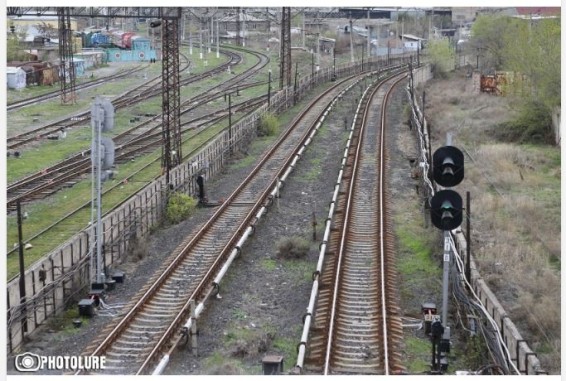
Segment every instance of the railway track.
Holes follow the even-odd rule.
[[[75,154],[60,162],[10,184],[7,188],[7,211],[11,212],[15,210],[18,201],[24,203],[46,198],[62,188],[74,186],[83,174],[88,173],[91,167],[90,149]],[[155,116],[118,135],[113,139],[117,147],[116,152],[115,163],[120,164],[128,161],[133,158],[152,152],[161,144],[162,136],[160,116]],[[184,134],[189,131],[208,124],[212,121],[217,121],[228,115],[228,110],[223,109],[211,112],[203,116],[190,119],[181,124],[181,133]],[[266,96],[260,96],[233,105],[233,114],[247,110],[254,105],[258,105]],[[222,96],[218,93],[214,93],[195,98],[202,100],[201,105]],[[186,108],[182,113],[187,113],[196,109],[198,105]],[[194,103],[193,100],[187,103]]]
[[[197,138],[205,132],[206,127],[219,122],[227,118],[228,110],[222,110],[187,121],[182,131],[183,139],[183,145],[187,140]],[[161,132],[155,132],[154,136],[145,134],[139,136],[139,140],[147,140],[144,142],[133,140],[127,145],[131,148],[126,149],[115,158],[117,163],[125,162],[155,149],[157,139],[161,139]],[[90,212],[90,200],[65,214],[61,219],[54,221],[48,226],[26,238],[26,242],[31,243],[37,240],[69,219],[84,211]],[[90,160],[85,158],[85,163],[70,167],[73,169],[63,168],[59,174],[55,170],[53,176],[57,177],[61,187],[66,183],[74,184],[77,180],[76,177],[81,175],[76,173],[81,169],[85,174],[90,168]],[[265,96],[260,96],[240,103],[233,106],[233,113],[244,112],[252,108],[257,107],[264,102]],[[188,159],[212,141],[219,134],[224,130],[222,130],[210,137],[189,152],[183,155],[183,161]],[[129,174],[124,180],[128,181],[135,176],[155,163],[162,159],[158,156],[136,171]],[[105,196],[121,187],[122,181],[116,184],[103,190],[102,196]],[[46,194],[55,192],[57,189],[53,188],[53,184],[47,184],[47,186],[42,192]],[[138,189],[142,189],[146,184],[158,178],[161,174],[159,173],[144,182]],[[9,256],[17,253],[17,246],[8,250],[7,255]],[[105,213],[110,213],[120,205],[116,205]],[[197,131],[189,136],[185,136],[190,131]],[[153,137],[153,142],[146,142]],[[85,164],[89,166],[85,169]]]
[[[78,177],[89,171],[91,167],[89,150],[78,153],[50,167],[44,169],[8,185],[7,190],[7,211],[14,211],[18,201],[21,202],[45,198],[63,187],[74,185]],[[114,137],[114,141],[117,147],[117,163],[142,154],[156,147],[161,141],[161,115],[157,115],[141,123]],[[268,59],[265,55],[257,54],[258,62],[249,70],[225,82],[221,85],[200,94],[182,103],[181,115],[193,111],[198,107],[222,96],[224,92],[228,91],[234,88],[244,89],[258,84],[241,85],[241,83],[257,72],[267,64]],[[235,111],[244,108],[244,104],[236,105]],[[214,118],[216,113],[210,113],[209,117]]]
[[[346,79],[339,82],[312,101],[293,121],[291,125],[264,156],[248,176],[215,212],[208,222],[193,236],[187,238],[175,251],[170,262],[162,267],[144,289],[134,298],[135,303],[125,307],[126,315],[109,325],[103,333],[104,340],[83,351],[85,355],[106,355],[106,369],[112,373],[127,374],[132,373],[141,374],[148,373],[162,355],[172,348],[172,341],[178,338],[180,326],[187,320],[189,312],[189,301],[193,300],[199,303],[208,298],[214,291],[213,279],[235,246],[237,240],[248,224],[254,224],[257,220],[256,213],[264,204],[269,202],[269,193],[283,172],[290,166],[292,158],[299,150],[317,124],[329,104],[339,91],[339,87],[345,87],[353,79]]]
[[[388,228],[387,205],[385,186],[386,177],[385,110],[387,99],[394,85],[405,78],[403,74],[369,88],[360,103],[344,169],[340,194],[337,199],[335,217],[328,241],[327,253],[320,277],[320,285],[305,363],[305,369],[308,373],[337,374],[402,374],[405,370],[402,361],[402,326],[396,292],[396,275],[392,233]]]
[[[76,85],[75,90],[83,90],[101,85],[111,81],[130,76],[141,70],[146,66],[142,65],[137,66],[117,73],[113,75],[107,76]],[[59,89],[48,93],[12,102],[7,104],[7,112],[12,111],[47,100],[58,98],[61,93]]]
[[[68,129],[78,125],[83,125],[90,120],[90,109],[71,116],[7,138],[7,149],[11,150],[50,136],[62,130]],[[124,93],[111,101],[116,110],[131,106],[135,104],[161,94],[161,81],[160,76],[148,81]],[[242,58],[239,54],[225,50],[220,51],[229,58],[221,65],[203,73],[194,75],[180,80],[180,87],[208,78],[213,75],[224,71],[229,67],[238,64]],[[185,62],[184,66],[180,67],[180,72],[189,68],[190,62],[186,56],[181,55]]]

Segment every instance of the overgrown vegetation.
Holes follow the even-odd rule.
[[[280,125],[278,120],[275,114],[267,113],[262,116],[258,128],[258,136],[269,136],[276,135],[279,131]]]
[[[277,252],[278,256],[288,259],[296,259],[305,257],[308,254],[310,246],[309,242],[305,238],[298,236],[294,236],[290,237],[284,237],[278,240],[276,243]]]
[[[497,138],[503,141],[522,143],[547,144],[552,144],[554,140],[552,128],[552,121],[550,113],[541,102],[533,101],[526,101],[523,105],[515,119],[504,122],[496,126],[493,131]]]
[[[454,51],[451,47],[448,39],[442,39],[440,40],[433,40],[428,43],[427,47],[428,55],[431,61],[432,66],[431,66],[434,76],[438,78],[445,78],[447,73],[453,68],[454,58]]]
[[[482,277],[496,295],[523,337],[538,357],[544,369],[553,374],[560,373],[560,263],[561,259],[560,236],[560,180],[561,166],[560,148],[550,145],[524,144],[525,141],[549,142],[548,113],[541,111],[545,106],[532,110],[515,107],[525,105],[508,96],[501,97],[485,94],[473,94],[471,81],[461,73],[452,75],[450,81],[431,81],[427,87],[427,113],[433,136],[438,144],[443,145],[445,132],[455,131],[455,145],[465,149],[466,175],[462,184],[458,186],[460,195],[469,190],[472,201],[472,253]],[[461,99],[457,105],[448,101],[453,98]],[[524,143],[514,145],[508,140]],[[527,122],[518,124],[521,118]]]
[[[526,80],[507,83],[510,88],[519,87],[512,92],[517,101],[516,106],[520,111],[516,119],[503,126],[509,129],[507,138],[520,143],[553,143],[549,137],[552,132],[551,113],[561,105],[561,18],[543,19],[535,21],[492,15],[483,15],[478,17],[472,29],[471,47],[481,56],[483,68],[511,72],[525,76]]]
[[[198,201],[194,198],[186,194],[180,192],[176,192],[170,195],[166,209],[166,217],[169,222],[173,224],[176,224],[187,218],[195,209]]]

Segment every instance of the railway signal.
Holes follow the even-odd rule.
[[[91,266],[92,278],[91,289],[91,293],[97,293],[104,290],[105,277],[102,256],[102,244],[103,240],[102,225],[102,202],[101,183],[107,179],[111,179],[113,174],[110,169],[114,164],[114,143],[111,138],[102,136],[102,132],[106,132],[114,129],[114,108],[111,102],[105,98],[97,96],[91,107],[91,122],[93,139],[91,152],[92,174],[92,182],[91,225],[95,227],[94,233],[95,237],[92,243]]]
[[[431,337],[433,348],[432,368],[433,372],[445,372],[448,367],[448,359],[447,355],[450,351],[450,328],[447,321],[449,276],[451,256],[451,244],[450,231],[458,227],[462,222],[462,197],[456,192],[449,189],[437,191],[430,201],[431,221],[436,228],[443,230],[444,235],[443,256],[443,284],[442,307],[442,320],[433,323],[431,329]],[[435,182],[444,187],[451,187],[457,185],[464,179],[464,158],[462,153],[458,148],[451,146],[451,136],[447,135],[447,145],[436,150],[433,155],[433,177]]]
[[[436,183],[445,187],[452,187],[460,183],[464,177],[464,160],[463,153],[457,148],[453,146],[444,146],[436,150],[433,155],[433,177]]]
[[[463,153],[457,148],[453,146],[447,145],[436,150],[433,155],[433,177],[436,183],[445,187],[451,187],[457,185],[463,180],[464,174],[464,160]],[[462,199],[458,193],[452,190],[443,190],[436,193],[431,200],[431,220],[434,226],[444,231],[456,229],[462,223]]]
[[[443,190],[436,193],[431,200],[431,220],[434,226],[445,231],[452,230],[460,226],[462,219],[462,198],[458,193],[452,190]]]

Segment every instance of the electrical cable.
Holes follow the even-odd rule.
[[[468,288],[477,302],[473,302],[478,308],[486,318],[491,325],[495,334],[497,335],[497,339],[501,348],[505,352],[507,359],[507,363],[512,365],[515,372],[520,375],[521,373],[516,366],[512,360],[509,351],[498,327],[497,324],[486,309],[478,296],[473,289],[468,280],[463,277],[462,279],[468,287]],[[464,268],[463,261],[459,254],[457,250],[453,239],[450,234],[450,242],[452,250],[454,254],[455,261],[458,267],[458,271],[463,274],[464,272]]]
[[[460,300],[465,300],[466,305],[481,313],[487,320],[490,324],[496,337],[493,339],[488,339],[489,333],[481,324],[480,326],[482,333],[487,340],[488,346],[496,358],[499,357],[500,362],[505,364],[503,352],[505,352],[507,358],[507,362],[512,365],[514,371],[520,375],[520,372],[511,359],[511,356],[498,328],[496,323],[487,310],[465,277],[461,278],[466,284],[477,302],[470,302],[466,296]],[[426,149],[428,146],[425,141],[423,126],[420,121],[422,119],[422,114],[417,106],[411,108],[413,119],[416,125],[418,134],[421,160],[421,166],[423,170],[422,178],[424,182],[430,190],[430,194],[434,195],[435,191],[434,187],[428,176],[430,165],[427,160]],[[464,269],[463,262],[456,248],[452,235],[450,235],[450,242],[460,274],[464,274]],[[408,96],[413,104],[412,93],[413,84],[412,81],[407,87]],[[497,345],[492,341],[496,339]],[[459,282],[453,282],[454,285]]]

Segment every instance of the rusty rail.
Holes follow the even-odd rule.
[[[320,279],[320,290],[314,313],[315,328],[309,343],[307,364],[311,371],[327,374],[380,374],[401,373],[405,370],[401,362],[402,327],[396,302],[395,273],[391,249],[388,245],[390,233],[387,228],[384,183],[385,159],[384,146],[385,106],[387,97],[394,85],[405,78],[404,74],[373,86],[366,91],[359,107],[348,145],[351,151],[344,155],[345,161],[343,168],[344,187],[336,201],[337,219],[334,223],[334,231],[328,236],[328,249],[333,255],[325,261],[322,273],[313,276]],[[374,98],[379,98],[378,104],[382,102],[380,132],[367,125],[376,118],[374,108],[370,107]],[[302,367],[302,361],[299,357],[298,366]],[[390,87],[384,92],[385,83]],[[373,241],[367,237],[377,237]],[[306,345],[306,339],[300,343]]]

